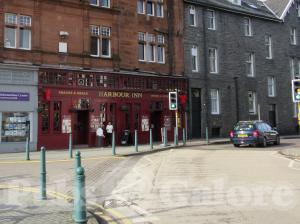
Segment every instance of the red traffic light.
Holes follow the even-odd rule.
[[[180,94],[179,97],[179,102],[182,104],[186,104],[187,100],[187,98],[186,94]]]

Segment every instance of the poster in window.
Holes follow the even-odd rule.
[[[66,133],[67,134],[72,132],[71,123],[71,115],[65,115],[63,116],[62,125],[62,133]]]
[[[149,117],[147,115],[143,115],[141,121],[141,127],[143,132],[149,131]]]
[[[95,131],[100,127],[101,121],[100,123],[101,117],[99,116],[91,115],[90,123],[90,127],[91,131]]]
[[[164,127],[166,127],[169,132],[171,130],[172,120],[171,116],[164,116]]]

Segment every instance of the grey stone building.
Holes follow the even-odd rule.
[[[252,120],[261,119],[278,128],[279,132],[283,134],[297,133],[297,112],[292,101],[291,86],[291,79],[300,73],[300,35],[300,13],[297,2],[285,0],[269,0],[265,1],[247,0],[185,0],[185,29],[184,36],[185,58],[185,73],[189,77],[190,105],[190,123],[191,137],[204,137],[206,128],[211,136],[227,136],[236,121],[243,120]]]

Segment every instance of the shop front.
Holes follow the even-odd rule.
[[[25,151],[26,139],[28,138],[30,142],[30,150],[36,150],[37,142],[37,68],[26,66],[8,65],[0,64],[0,131],[0,152],[18,152]]]
[[[149,142],[149,131],[152,127],[154,141],[161,141],[161,127],[168,127],[168,138],[173,140],[173,129],[175,125],[175,116],[174,111],[170,111],[168,107],[168,92],[176,89],[183,92],[186,88],[186,81],[182,78],[176,78],[152,76],[144,76],[132,74],[111,74],[99,72],[89,72],[46,69],[40,69],[39,74],[39,139],[38,146],[45,146],[50,149],[68,148],[70,132],[72,133],[72,139],[75,146],[92,147],[96,145],[96,131],[99,126],[103,126],[105,128],[109,121],[112,123],[116,134],[116,142],[120,146],[124,132],[129,133],[128,144],[132,144],[135,130],[137,130],[140,144],[145,144]],[[184,122],[184,117],[182,112],[179,123],[183,128]]]

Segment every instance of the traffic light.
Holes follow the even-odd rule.
[[[300,79],[296,79],[292,80],[292,90],[293,102],[300,102]]]
[[[179,111],[186,111],[187,96],[186,94],[181,92],[181,94],[180,92],[178,98],[179,102]]]
[[[172,110],[176,110],[178,109],[178,105],[177,92],[169,92],[169,109]]]

